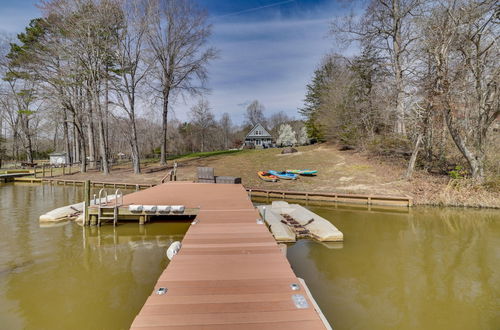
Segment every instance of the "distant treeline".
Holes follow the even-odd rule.
[[[163,165],[170,156],[202,151],[222,150],[241,146],[246,134],[255,123],[259,122],[275,132],[282,123],[300,124],[281,112],[265,117],[263,107],[257,100],[248,105],[245,124],[233,125],[230,115],[225,112],[218,120],[203,95],[206,91],[207,65],[219,52],[207,43],[212,31],[205,11],[193,0],[49,0],[38,3],[44,16],[32,20],[23,33],[14,38],[7,36],[0,38],[0,161],[7,159],[33,162],[35,158],[44,157],[51,151],[65,151],[69,162],[80,162],[82,172],[99,163],[103,173],[110,173],[109,161],[120,154],[130,155],[135,173],[140,173],[140,159],[158,157]],[[181,122],[172,117],[171,112],[184,97],[200,99],[188,114],[189,121]]]

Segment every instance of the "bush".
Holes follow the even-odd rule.
[[[449,176],[453,179],[463,179],[466,177],[467,173],[467,172],[462,166],[458,165],[454,167],[454,169],[448,172]]]
[[[367,147],[368,151],[375,154],[386,155],[390,155],[411,156],[411,142],[406,137],[397,135],[388,135],[386,136],[377,136],[367,143]]]

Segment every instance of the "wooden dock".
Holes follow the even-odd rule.
[[[325,329],[329,328],[305,286],[294,274],[290,265],[260,217],[243,186],[226,184],[168,183],[124,196],[124,205],[137,204],[160,205],[184,205],[188,208],[199,208],[199,213],[183,239],[181,248],[160,277],[146,303],[133,322],[132,329],[299,329]],[[161,288],[167,289],[165,294],[156,293]]]
[[[0,174],[0,183],[5,183],[13,181],[17,178],[19,178],[32,175],[31,173],[7,173],[5,174]]]

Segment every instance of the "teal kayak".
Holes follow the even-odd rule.
[[[297,175],[292,173],[288,173],[284,171],[280,172],[278,171],[270,170],[267,172],[281,179],[290,180],[295,180],[297,179]]]
[[[289,173],[308,176],[316,175],[318,171],[317,170],[313,170],[306,169],[302,170],[286,170],[287,173]]]

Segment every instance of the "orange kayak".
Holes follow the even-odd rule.
[[[280,179],[277,176],[273,175],[268,172],[264,171],[259,171],[257,173],[260,179],[264,180],[263,181],[272,182],[276,182]]]

